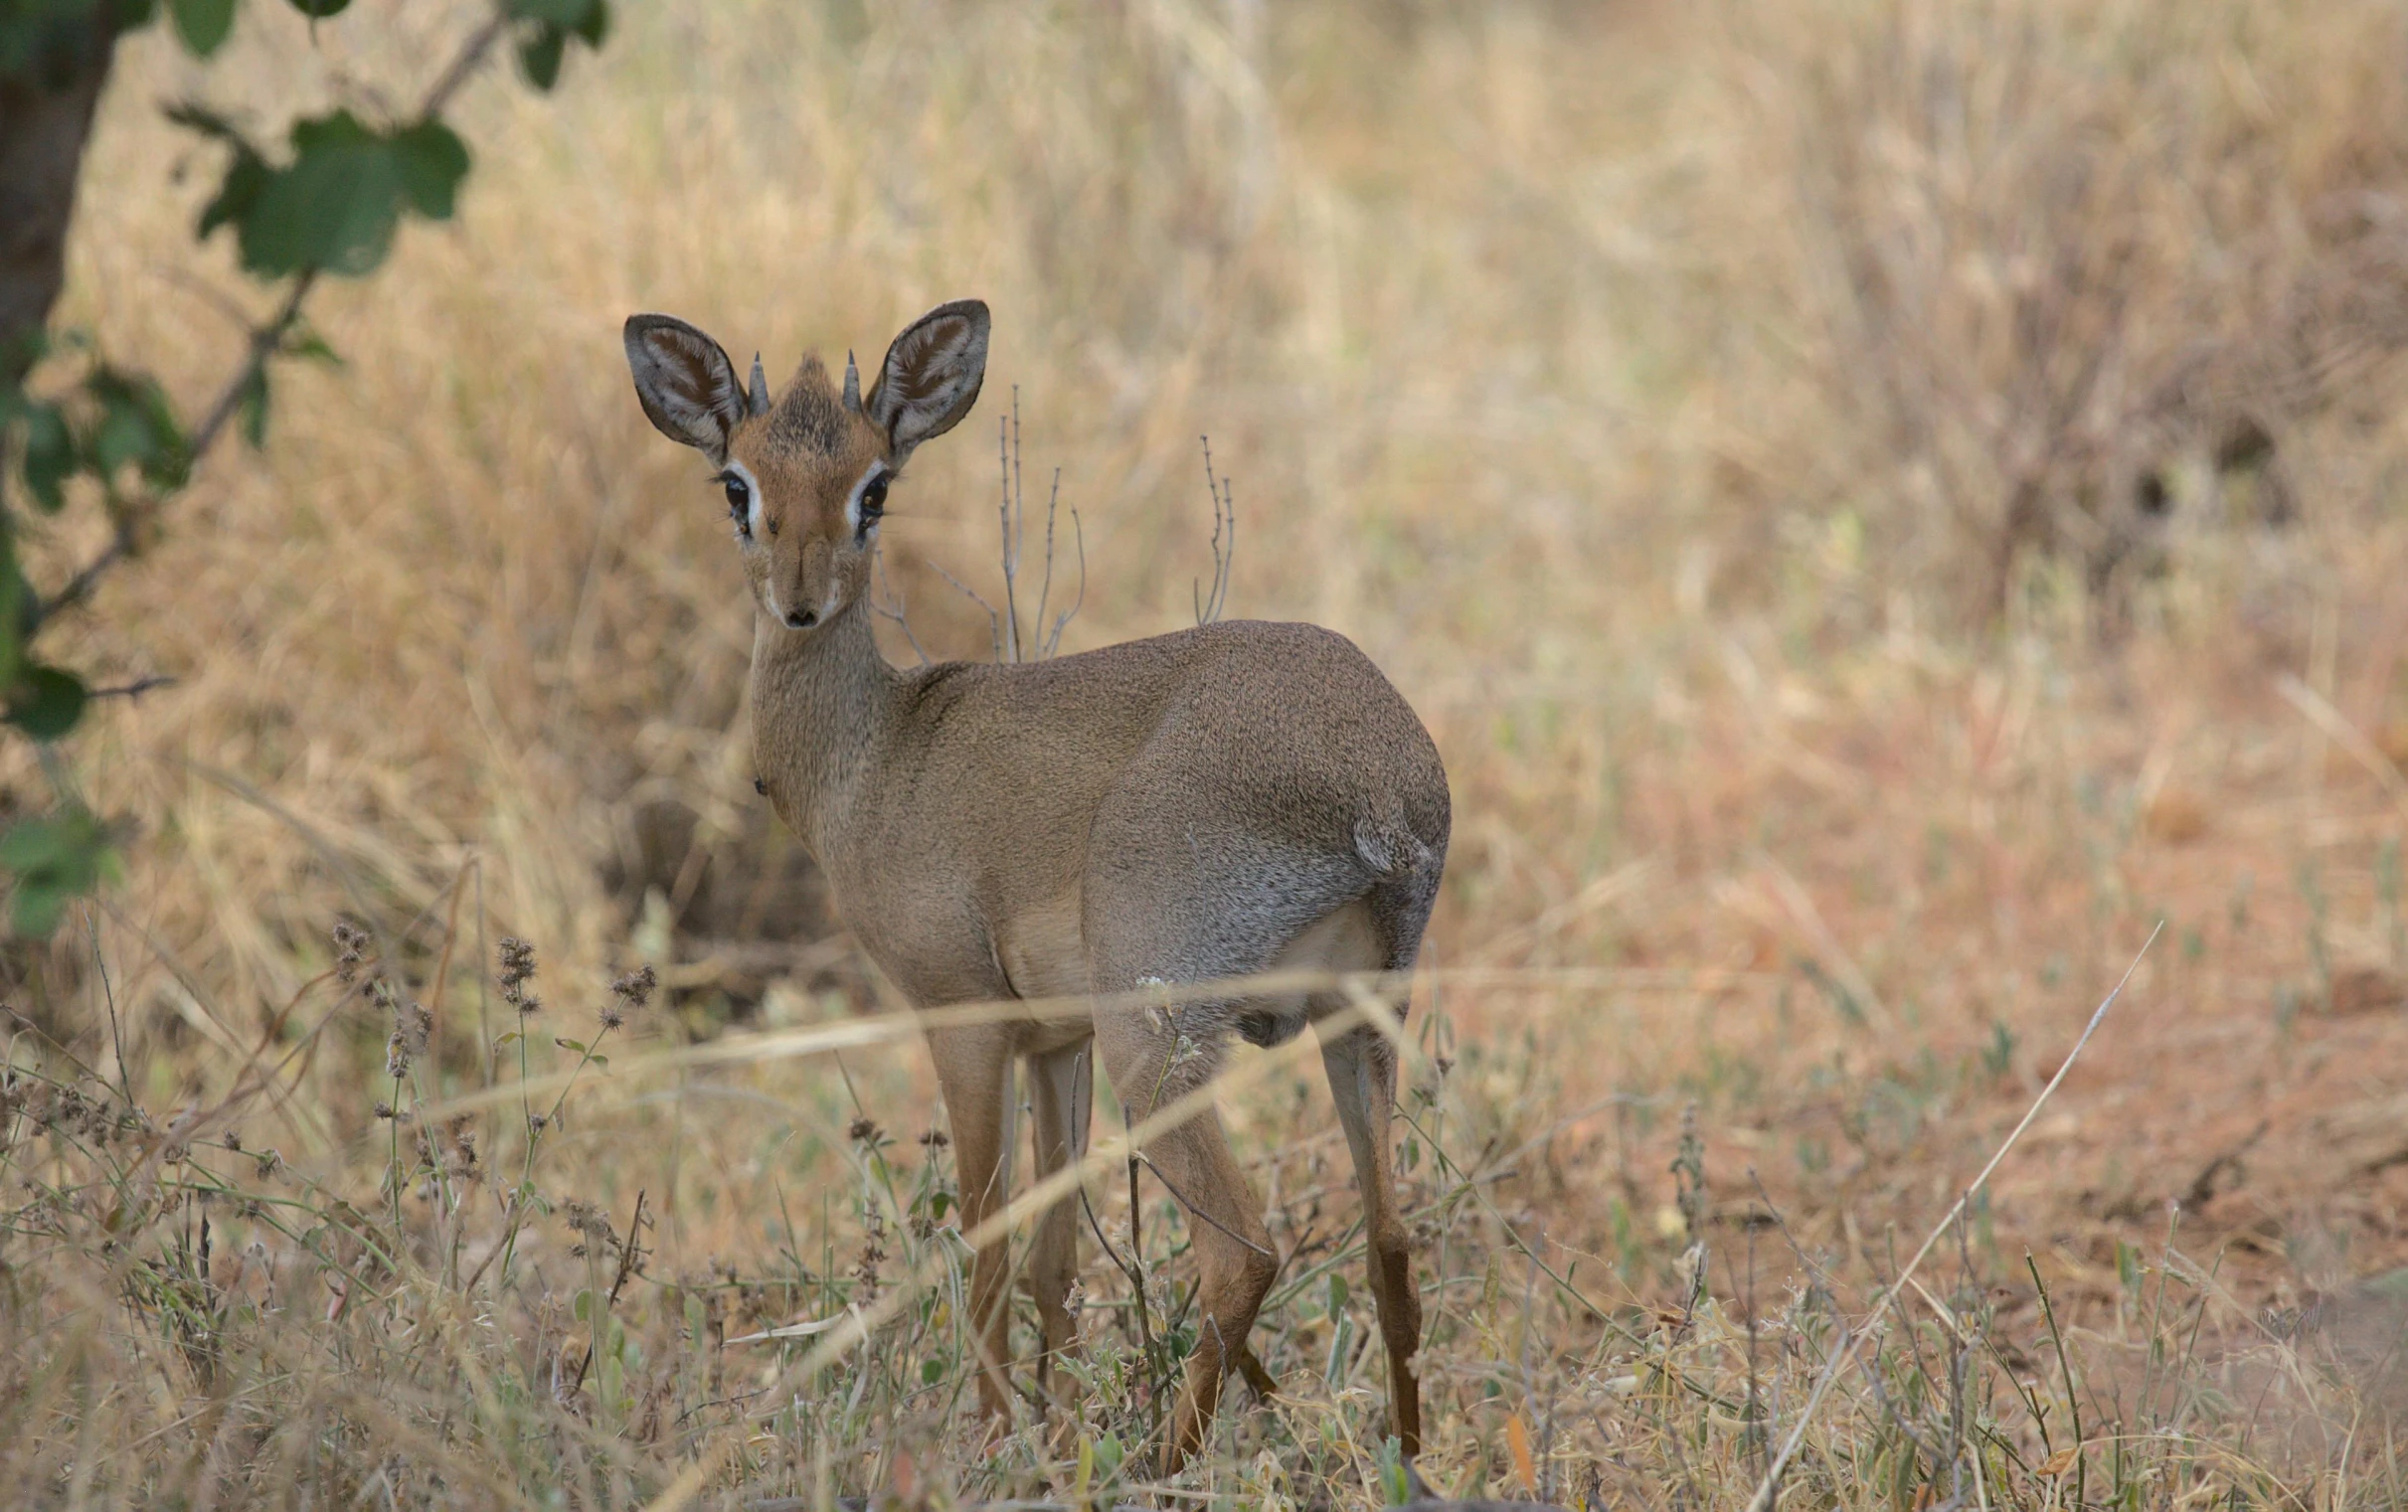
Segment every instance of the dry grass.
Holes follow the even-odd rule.
[[[990,399],[1018,390],[1031,474],[1061,465],[1092,573],[1069,649],[1182,624],[1211,566],[1201,431],[1243,518],[1233,611],[1320,619],[1364,643],[1432,724],[1455,781],[1458,835],[1416,1008],[1409,1183],[1424,1242],[1431,1482],[1604,1505],[1743,1505],[1822,1362],[2027,1103],[2156,920],[2168,927],[2085,1061],[1814,1421],[1786,1499],[1810,1506],[2399,1505],[2399,1267],[2408,1263],[2407,780],[2399,281],[2408,174],[2400,22],[2376,3],[1409,8],[1146,2],[1088,17],[1017,7],[736,6],[637,13],[554,100],[488,83],[465,101],[478,167],[456,228],[406,234],[387,272],[314,306],[345,365],[285,374],[267,451],[218,457],[162,539],[75,631],[85,663],[180,681],[80,734],[61,772],[7,771],[18,804],[67,779],[130,825],[122,884],[47,950],[16,946],[0,1249],[0,1485],[19,1504],[638,1505],[714,1454],[701,1502],[776,1493],[1098,1494],[1131,1481],[1159,1394],[1130,1337],[1127,1280],[1089,1250],[1091,1373],[1078,1430],[981,1443],[959,1396],[958,1277],[929,1073],[910,1043],[791,1062],[754,1037],[888,1008],[829,921],[804,864],[754,794],[742,686],[751,620],[710,494],[631,405],[614,333],[629,309],[674,310],[780,365],[808,346],[868,351],[937,299],[977,292],[998,314]],[[252,297],[184,238],[206,181],[152,105],[194,87],[275,117],[334,90],[400,99],[471,12],[434,4],[301,27],[254,6],[227,62],[196,76],[158,37],[128,46],[94,145],[64,315],[194,396],[220,379],[236,330],[195,279]],[[1290,1260],[1259,1339],[1279,1400],[1237,1394],[1188,1488],[1240,1506],[1381,1502],[1380,1360],[1352,1281],[1350,1185],[1320,1091],[1253,1058],[1230,1117]],[[993,405],[896,490],[887,547],[922,642],[983,655],[986,619],[926,565],[993,589]],[[792,1377],[813,1340],[728,1341],[864,1299],[930,1287],[839,1369]],[[663,978],[537,1133],[509,1088],[582,1061],[615,970],[641,958]],[[504,932],[540,942],[544,1006],[517,1042],[490,970]],[[1142,1226],[1155,1320],[1179,1316],[1181,1222],[1154,1188]],[[332,978],[336,919],[365,925],[394,1005]],[[386,1043],[415,1000],[432,1024],[397,1089]],[[458,1125],[373,1113],[504,1088]],[[1093,1188],[1099,1227],[1126,1243],[1119,1179]]]

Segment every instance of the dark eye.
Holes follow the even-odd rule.
[[[750,536],[751,490],[743,478],[732,472],[726,472],[714,480],[723,484],[730,511],[740,534]]]
[[[859,503],[859,516],[860,528],[863,533],[882,517],[890,480],[888,476],[882,474],[865,485],[862,490]]]

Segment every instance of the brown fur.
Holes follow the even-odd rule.
[[[767,528],[742,553],[758,604],[752,695],[758,767],[776,812],[809,845],[862,946],[914,1004],[1127,992],[1149,981],[1203,982],[1288,966],[1403,972],[1412,965],[1443,868],[1450,823],[1447,783],[1436,748],[1407,704],[1351,642],[1308,624],[1224,622],[1036,664],[891,668],[875,648],[865,601],[871,550],[845,522],[846,497],[869,468],[951,426],[974,401],[986,343],[984,307],[944,305],[900,336],[865,404],[851,409],[814,359],[766,415],[751,414],[716,343],[658,316],[630,320],[628,344],[647,412],[668,434],[741,465],[759,482]],[[1010,1186],[1014,1060],[1031,1061],[1040,1175],[1079,1157],[1086,1139],[1092,1048],[1136,1116],[1209,1079],[1231,1033],[1274,1044],[1344,1006],[1335,993],[1289,1001],[1231,998],[1164,1014],[1098,1012],[1090,1024],[1001,1023],[929,1035],[954,1133],[965,1227],[1000,1209]],[[1204,1325],[1174,1419],[1169,1464],[1196,1448],[1278,1266],[1257,1200],[1209,1112],[1151,1141],[1146,1151],[1180,1201],[1193,1206]],[[1421,1317],[1389,1156],[1395,1059],[1375,1031],[1328,1035],[1322,1053],[1365,1200],[1371,1280],[1390,1363],[1392,1427],[1410,1453],[1421,1443],[1414,1355]],[[1066,1299],[1077,1267],[1074,1211],[1065,1204],[1041,1218],[1029,1261],[1048,1356],[1078,1346]],[[982,1347],[981,1401],[1008,1415],[1007,1246],[997,1243],[975,1257],[970,1301]],[[808,607],[819,617],[799,630],[786,617]]]

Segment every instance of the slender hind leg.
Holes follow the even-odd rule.
[[[1083,1158],[1087,1147],[1092,1095],[1092,1044],[1085,1043],[1030,1058],[1034,1109],[1035,1177],[1041,1181]],[[1036,1222],[1029,1262],[1030,1280],[1040,1318],[1044,1351],[1039,1360],[1039,1389],[1052,1401],[1055,1357],[1074,1353],[1079,1345],[1078,1321],[1067,1305],[1077,1277],[1080,1201],[1076,1195],[1044,1212]]]
[[[1321,1052],[1335,1104],[1354,1160],[1364,1214],[1369,1275],[1389,1366],[1391,1422],[1405,1455],[1419,1455],[1421,1432],[1418,1386],[1411,1361],[1420,1343],[1421,1307],[1417,1284],[1412,1273],[1408,1239],[1396,1193],[1390,1139],[1396,1073],[1394,1049],[1376,1029],[1358,1028],[1324,1039]]]
[[[1015,1117],[1014,1061],[1008,1042],[989,1028],[932,1032],[931,1047],[952,1129],[963,1233],[969,1233],[1003,1210],[1009,1198]],[[1009,1237],[1003,1235],[978,1248],[973,1257],[969,1294],[971,1332],[978,1351],[978,1395],[982,1410],[991,1418],[1009,1421],[1012,1395],[1009,1383]]]
[[[1280,1268],[1256,1194],[1230,1151],[1217,1113],[1209,1109],[1145,1142],[1144,1150],[1159,1177],[1188,1214],[1191,1247],[1200,1263],[1198,1337],[1174,1411],[1171,1435],[1163,1460],[1165,1473],[1176,1469],[1201,1445],[1214,1414],[1225,1375],[1236,1365],[1258,1311]],[[1098,1043],[1116,1091],[1136,1120],[1194,1088],[1210,1072],[1211,1054],[1184,1068],[1173,1063],[1178,1036],[1147,1026],[1139,1015],[1116,1015],[1099,1024]]]

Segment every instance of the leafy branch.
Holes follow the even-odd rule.
[[[341,108],[292,121],[280,151],[262,146],[230,114],[191,100],[166,107],[170,119],[226,150],[224,175],[195,227],[196,242],[229,230],[246,272],[283,288],[271,314],[249,329],[235,371],[188,431],[154,378],[99,356],[86,336],[38,330],[0,332],[8,360],[0,396],[0,718],[34,742],[55,743],[77,728],[94,694],[81,675],[36,656],[35,637],[65,610],[86,604],[102,579],[153,541],[162,510],[234,424],[255,449],[266,443],[271,365],[279,359],[339,360],[303,320],[304,303],[323,276],[364,277],[383,264],[403,219],[449,220],[472,156],[441,115],[499,43],[514,41],[522,74],[539,90],[554,86],[571,41],[598,48],[608,31],[608,0],[503,0],[464,38],[410,116],[380,123]],[[72,899],[93,889],[109,867],[107,826],[71,798],[50,814],[21,821],[0,838],[0,868],[16,880],[11,920],[18,934],[47,934]],[[0,83],[49,89],[68,65],[104,74],[117,35],[150,23],[161,8],[150,0],[50,0],[42,5],[0,7]],[[50,517],[66,510],[75,486],[95,497],[109,525],[106,543],[47,593],[36,590],[20,565],[21,524],[4,487],[12,470],[34,512]],[[185,50],[208,59],[231,37],[240,0],[167,0],[163,8]],[[39,398],[22,378],[42,360],[82,369],[78,380]],[[347,10],[350,0],[287,0],[313,27]]]

